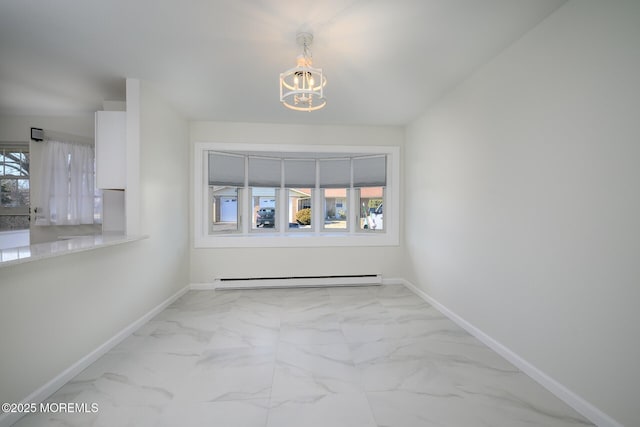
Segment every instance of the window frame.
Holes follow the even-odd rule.
[[[19,142],[13,143],[3,143],[0,143],[0,154],[2,154],[0,161],[0,181],[11,181],[14,183],[17,193],[19,193],[20,181],[27,181],[30,194],[31,183],[30,169],[31,157],[30,148],[28,144]],[[7,217],[26,217],[30,226],[30,209],[31,203],[29,194],[28,203],[16,206],[5,206],[0,202],[0,216]],[[25,162],[28,166],[27,169],[22,168],[14,174],[9,174],[5,175],[7,165],[16,162],[8,162],[6,156],[10,153],[20,153],[27,158]],[[14,229],[10,228],[8,229],[0,229],[0,231],[8,231]],[[29,229],[29,226],[20,229]]]
[[[320,247],[371,246],[399,246],[400,237],[400,146],[338,145],[306,145],[243,143],[195,142],[193,157],[193,243],[195,248],[264,247]],[[354,187],[349,188],[347,196],[348,210],[348,229],[333,232],[322,228],[323,222],[317,222],[321,196],[317,182],[312,197],[312,213],[317,225],[311,230],[290,230],[280,224],[278,231],[271,233],[260,233],[250,232],[249,221],[243,220],[250,215],[249,206],[243,206],[240,220],[242,224],[241,232],[230,234],[209,234],[207,205],[208,197],[208,151],[226,152],[260,152],[267,156],[274,153],[321,153],[371,155],[385,155],[387,159],[386,166],[387,184],[385,188],[385,232],[367,233],[358,232],[356,225],[359,218],[353,217],[359,212],[354,205],[356,200]],[[279,195],[278,206],[282,209],[286,203],[287,192]]]

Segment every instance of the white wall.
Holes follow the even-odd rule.
[[[26,142],[30,141],[30,128],[34,127],[56,132],[62,132],[88,138],[94,138],[94,119],[93,115],[84,115],[86,116],[60,117],[38,116],[0,116],[0,140],[9,141],[22,141]]]
[[[405,153],[406,211],[407,278],[450,309],[601,410],[627,426],[640,424],[640,368],[640,309],[640,225],[640,83],[640,1],[573,0],[568,3],[476,73],[408,127]]]
[[[296,248],[191,249],[191,279],[193,283],[210,283],[215,277],[280,276],[287,274],[295,275],[350,274],[374,272],[381,272],[385,278],[396,278],[402,275],[401,265],[403,250],[401,246],[382,247]],[[398,127],[327,126],[213,122],[191,122],[191,142],[248,143],[290,144],[307,145],[374,145],[403,146],[404,130]]]
[[[150,237],[146,240],[2,268],[0,276],[0,402],[18,402],[188,284],[188,125],[143,82],[140,93],[141,162],[140,167],[140,201],[143,229]]]

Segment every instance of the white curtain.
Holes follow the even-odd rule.
[[[41,185],[41,200],[37,203],[36,225],[69,225],[94,224],[94,150],[90,145],[55,141],[49,140],[44,146],[42,161],[43,169]]]

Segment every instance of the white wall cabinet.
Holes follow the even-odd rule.
[[[95,144],[96,166],[96,177],[97,187],[101,189],[126,189],[126,112],[122,111],[97,111],[95,117]]]

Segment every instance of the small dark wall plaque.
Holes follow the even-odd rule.
[[[35,141],[43,141],[44,137],[44,133],[43,129],[35,128],[31,128],[31,139]]]

